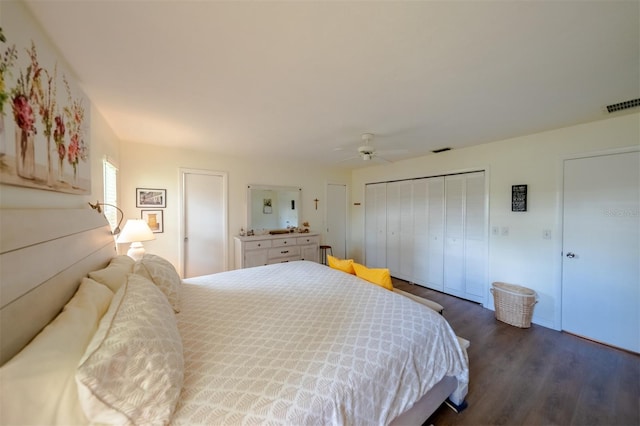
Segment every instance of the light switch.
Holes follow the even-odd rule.
[[[501,229],[501,235],[504,236],[508,236],[509,234],[509,227],[503,226]]]
[[[550,240],[551,238],[551,230],[549,229],[544,229],[543,232],[543,239]]]
[[[498,226],[494,226],[491,228],[491,232],[493,236],[499,236],[499,228]]]

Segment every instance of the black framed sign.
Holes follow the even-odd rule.
[[[512,185],[512,212],[523,212],[527,211],[527,185]]]
[[[136,207],[141,208],[166,208],[166,189],[136,188]]]

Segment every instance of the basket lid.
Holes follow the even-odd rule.
[[[518,285],[501,282],[492,283],[493,288],[527,296],[534,296],[537,294],[534,290]]]

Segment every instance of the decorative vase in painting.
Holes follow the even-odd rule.
[[[58,176],[58,181],[60,182],[64,182],[64,155],[62,158],[58,158],[58,170],[57,168]]]
[[[16,172],[18,176],[27,179],[35,179],[35,149],[34,145],[35,133],[31,131],[26,131],[17,126],[15,132],[16,154]]]
[[[73,176],[72,187],[75,188],[79,188],[78,165],[77,167],[77,164],[73,164]]]
[[[6,140],[5,131],[4,116],[2,112],[0,110],[0,158],[3,158],[6,153]]]

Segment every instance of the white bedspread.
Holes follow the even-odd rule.
[[[363,425],[386,424],[408,409],[445,375],[456,376],[461,383],[468,383],[468,365],[454,333],[442,316],[416,302],[350,275],[313,262],[300,261],[233,271],[185,280],[178,323],[183,340],[185,363],[185,382],[172,424],[211,424]]]

